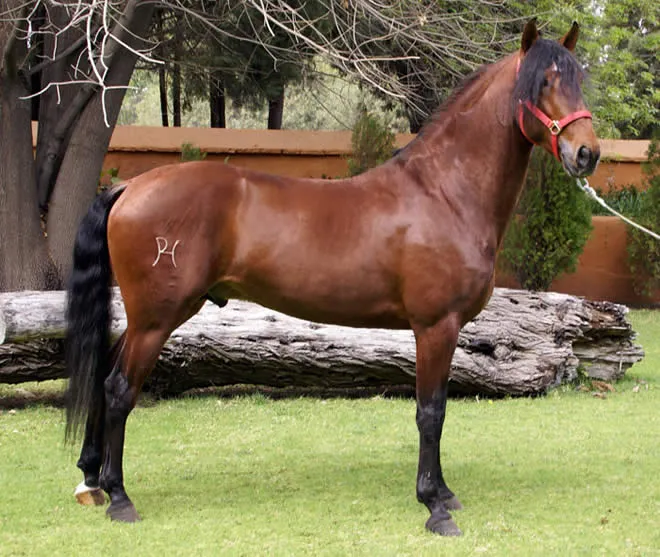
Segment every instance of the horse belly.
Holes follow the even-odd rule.
[[[354,265],[326,258],[322,264],[310,265],[309,259],[291,256],[285,265],[280,257],[278,265],[263,264],[244,269],[240,276],[228,277],[212,290],[230,298],[242,298],[298,318],[325,323],[358,327],[409,328],[409,324],[396,288],[396,281],[375,265],[362,264]]]
[[[216,289],[223,290],[229,298],[236,297],[246,299],[293,316],[319,322],[365,327],[407,327],[408,323],[404,315],[399,288],[397,260],[400,254],[400,234],[397,226],[396,207],[381,207],[378,201],[356,187],[344,187],[339,183],[323,184],[294,182],[285,186],[277,182],[262,181],[247,183],[235,215],[231,262],[218,275]]]

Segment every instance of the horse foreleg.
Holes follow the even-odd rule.
[[[100,485],[110,498],[110,505],[106,513],[111,519],[126,522],[134,522],[141,519],[125,491],[123,477],[123,455],[125,428],[128,415],[134,407],[144,381],[153,368],[164,343],[169,335],[169,331],[154,330],[144,331],[129,330],[126,333],[125,345],[120,359],[121,365],[117,365],[105,382],[105,446],[103,467],[100,477]]]
[[[105,415],[105,401],[104,388],[101,384],[94,392],[98,394],[92,405],[94,411],[90,413],[87,419],[83,444],[77,465],[84,475],[84,480],[77,487],[74,494],[79,503],[85,505],[101,505],[105,503],[105,495],[100,487],[99,480],[103,454]],[[123,334],[113,347],[111,352],[110,365],[113,369],[118,363],[125,336]]]
[[[460,328],[460,321],[457,315],[449,315],[431,327],[413,325],[416,341],[416,380],[417,408],[416,419],[420,437],[420,446],[417,482],[417,499],[426,505],[431,514],[426,524],[427,529],[442,535],[462,535],[448,511],[461,508],[460,503],[445,483],[440,463],[440,443],[445,416],[449,375],[451,362],[456,345]]]

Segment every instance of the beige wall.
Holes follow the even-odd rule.
[[[209,160],[226,160],[232,164],[288,176],[315,177],[338,177],[347,175],[346,159],[351,155],[350,131],[266,130],[245,130],[198,128],[164,128],[158,127],[120,126],[114,131],[104,168],[118,168],[120,177],[127,179],[157,166],[179,161],[182,143],[192,143],[206,153]],[[590,182],[592,186],[607,190],[610,186],[619,187],[633,183],[642,184],[641,162],[645,159],[649,141],[602,140],[601,144],[602,150],[602,161]],[[415,137],[411,134],[399,134],[396,138],[397,146],[403,146]]]

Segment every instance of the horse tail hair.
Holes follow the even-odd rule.
[[[74,442],[83,428],[88,416],[101,411],[104,395],[104,382],[111,370],[110,359],[111,287],[112,274],[107,237],[107,227],[110,210],[125,188],[121,186],[103,192],[97,196],[78,228],[73,251],[73,266],[69,283],[66,314],[67,324],[65,343],[65,360],[69,378],[66,399],[66,417],[65,442]]]

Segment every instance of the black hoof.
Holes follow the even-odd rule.
[[[141,519],[134,506],[130,501],[125,501],[118,503],[111,503],[106,512],[106,514],[111,520],[116,521],[129,523],[133,523],[141,520]]]
[[[452,496],[452,497],[443,501],[443,503],[445,507],[448,511],[455,511],[462,510],[463,506],[456,496]]]
[[[443,517],[438,518],[432,515],[426,523],[426,528],[432,532],[444,536],[461,536],[462,532],[451,518],[448,519]]]

